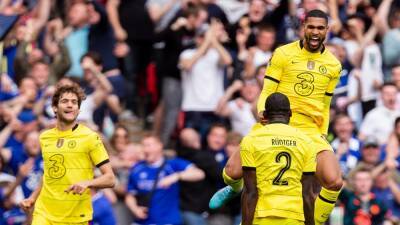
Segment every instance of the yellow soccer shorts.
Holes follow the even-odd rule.
[[[43,216],[39,214],[34,214],[33,217],[31,225],[88,225],[89,223],[89,222],[71,223],[66,223],[51,221],[46,218]]]
[[[266,217],[264,218],[254,218],[253,223],[253,225],[304,225],[304,221],[297,220],[293,219],[277,217]]]

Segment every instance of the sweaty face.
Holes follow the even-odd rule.
[[[58,106],[53,108],[58,120],[67,124],[69,124],[74,123],[79,113],[78,99],[77,95],[73,93],[68,92],[63,94],[62,94],[58,102]]]
[[[324,18],[314,17],[310,17],[305,21],[304,28],[305,46],[308,51],[314,52],[319,51],[325,39],[326,35],[328,29],[327,22]]]

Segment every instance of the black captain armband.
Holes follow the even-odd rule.
[[[267,75],[263,78],[266,79],[267,79],[277,83],[280,83],[280,81],[270,76]]]
[[[97,164],[96,167],[98,168],[105,164],[110,162],[110,160],[108,159],[105,160]]]
[[[255,167],[251,167],[243,166],[242,169],[245,170],[256,170],[256,168]]]
[[[314,175],[316,173],[314,172],[303,172],[303,175]]]

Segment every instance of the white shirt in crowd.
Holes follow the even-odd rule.
[[[375,136],[378,140],[380,145],[387,143],[389,136],[394,128],[394,122],[397,117],[400,116],[400,111],[396,110],[391,110],[383,106],[379,106],[367,113],[363,121],[360,129],[360,133],[364,134],[366,136]]]
[[[257,122],[252,111],[252,107],[250,103],[243,100],[242,99],[239,104],[238,100],[233,100],[228,102],[228,106],[230,110],[230,119],[232,126],[232,130],[239,133],[243,136],[247,135],[250,131],[253,125]]]
[[[263,64],[269,63],[268,62],[272,55],[272,52],[270,51],[265,51],[267,52],[260,50],[262,49],[256,48],[254,55],[253,64],[254,68],[256,68]]]
[[[368,101],[377,99],[379,91],[374,88],[374,82],[383,83],[382,58],[381,53],[378,44],[373,44],[367,46],[364,50],[364,52],[361,67],[361,89],[362,87],[361,97],[362,101]]]
[[[224,92],[223,79],[224,81],[224,72],[223,67],[219,64],[220,56],[216,50],[211,48],[199,59],[194,64],[190,70],[182,70],[182,86],[183,92],[182,111],[198,111],[209,112],[215,110],[219,100],[223,96]],[[182,52],[180,56],[180,60],[185,59],[190,59],[196,53],[197,49],[189,49]]]

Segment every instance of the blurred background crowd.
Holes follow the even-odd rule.
[[[0,189],[0,224],[13,225],[26,224],[29,219],[18,207],[18,202],[29,195],[37,187],[43,168],[38,137],[42,130],[54,126],[54,114],[51,107],[51,99],[56,86],[76,82],[84,88],[86,95],[78,120],[101,133],[118,179],[117,187],[99,192],[93,190],[94,224],[107,225],[127,225],[147,218],[154,224],[221,225],[238,224],[240,220],[240,200],[236,199],[218,211],[208,210],[208,201],[214,192],[224,186],[221,175],[222,168],[231,154],[239,149],[239,143],[256,121],[256,102],[263,85],[265,67],[275,48],[283,44],[303,38],[302,24],[305,13],[313,9],[320,9],[328,13],[330,30],[324,45],[342,61],[343,71],[332,102],[331,123],[328,139],[334,148],[347,183],[337,207],[331,217],[330,224],[400,224],[400,180],[399,176],[400,118],[400,1],[394,0],[85,0],[0,0],[0,7]],[[153,189],[154,174],[161,170],[159,184],[151,196],[150,204],[138,206],[140,194]],[[169,176],[176,172],[186,170],[192,163],[204,173],[191,174],[197,179]],[[171,159],[169,165],[159,164],[165,158]]]

